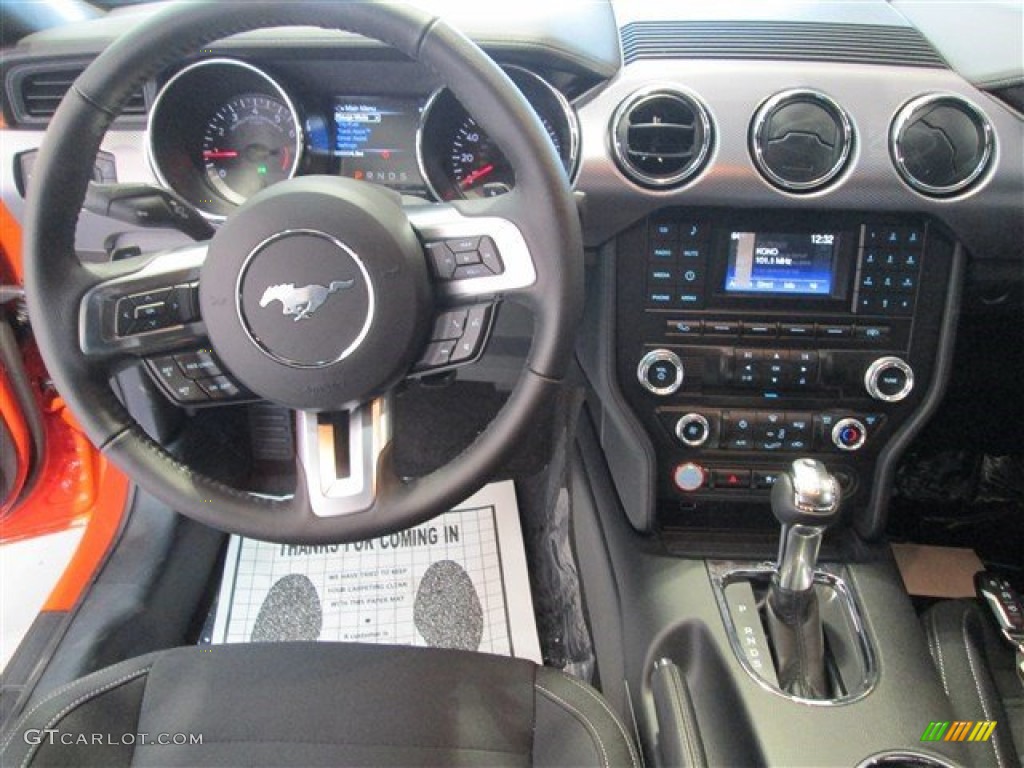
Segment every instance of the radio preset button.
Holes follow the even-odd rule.
[[[671,320],[667,322],[667,331],[669,334],[686,336],[696,336],[701,334],[702,328],[702,324],[700,320]]]
[[[809,338],[814,336],[815,329],[814,325],[806,324],[780,324],[779,330],[780,336],[794,338]]]
[[[855,327],[855,335],[858,339],[870,342],[880,343],[886,340],[890,337],[891,331],[890,327],[885,325],[859,325]]]
[[[739,329],[739,323],[734,321],[704,320],[704,334],[710,336],[737,336]]]
[[[754,322],[744,321],[741,326],[741,335],[746,337],[773,338],[777,335],[778,329],[776,323],[760,322]]]
[[[837,324],[825,324],[817,326],[817,335],[820,338],[835,339],[846,339],[852,337],[853,333],[852,325],[836,323]]]

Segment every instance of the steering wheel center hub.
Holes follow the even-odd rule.
[[[213,238],[201,276],[200,303],[211,344],[227,367],[248,388],[267,399],[298,409],[331,410],[366,401],[388,389],[406,372],[422,348],[424,329],[431,327],[430,289],[422,249],[394,193],[363,183],[327,177],[308,177],[280,183],[256,196],[229,218]]]
[[[375,292],[365,264],[351,248],[327,233],[315,230],[289,230],[272,236],[251,252],[238,278],[237,307],[241,321],[251,341],[273,360],[298,368],[317,368],[330,366],[350,356],[366,338],[374,318]]]

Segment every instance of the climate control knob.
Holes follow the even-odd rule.
[[[845,418],[840,420],[834,425],[831,436],[834,445],[842,451],[856,451],[864,445],[867,437],[867,430],[865,426],[860,420],[853,418]]]
[[[637,368],[637,376],[640,384],[655,395],[666,396],[675,392],[681,387],[684,377],[684,370],[682,362],[676,353],[665,349],[655,349],[644,355]]]
[[[707,418],[698,413],[687,413],[676,422],[675,433],[678,439],[685,445],[691,447],[699,447],[705,444],[710,434],[710,426]]]
[[[878,400],[886,402],[899,402],[906,398],[911,392],[914,386],[914,376],[912,368],[903,360],[894,356],[885,356],[876,360],[867,368],[864,378],[865,387],[869,395]]]
[[[695,491],[701,488],[706,484],[707,478],[707,472],[701,465],[691,462],[688,462],[677,465],[673,472],[673,481],[678,489],[685,492],[690,492]]]

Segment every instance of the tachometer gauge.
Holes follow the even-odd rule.
[[[297,129],[293,115],[288,106],[278,99],[263,94],[247,94],[233,98],[214,113],[205,126],[202,144],[202,160],[209,183],[219,194],[232,203],[240,204],[257,192],[274,183],[288,178],[294,173],[298,159],[296,145]]]
[[[302,166],[305,143],[302,119],[286,89],[266,72],[246,62],[215,57],[190,64],[172,76],[160,90],[151,109],[148,134],[149,158],[155,175],[162,185],[182,195],[211,219],[222,219],[259,190],[293,176]]]
[[[440,200],[495,196],[510,191],[515,185],[513,170],[501,150],[464,109],[448,89],[441,89],[432,96],[424,110],[419,133],[417,149],[422,173],[435,197]],[[573,175],[577,160],[578,133],[575,115],[565,98],[545,81],[527,70],[511,67],[506,70],[538,114],[569,177]]]

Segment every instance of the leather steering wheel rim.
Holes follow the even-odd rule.
[[[582,244],[577,209],[564,171],[540,121],[507,76],[477,46],[438,18],[408,6],[347,0],[328,4],[295,2],[189,3],[163,11],[111,45],[76,81],[51,122],[36,164],[24,222],[25,283],[32,325],[43,359],[61,394],[95,445],[141,486],[175,510],[218,529],[262,539],[290,543],[325,543],[367,538],[418,524],[448,509],[480,487],[504,459],[542,405],[556,393],[572,355],[573,336],[582,311]],[[533,257],[535,284],[515,297],[534,313],[534,334],[527,362],[505,405],[465,453],[429,475],[408,482],[383,475],[374,504],[361,513],[336,517],[314,516],[300,476],[294,497],[270,499],[231,488],[185,466],[148,437],[117,400],[110,386],[108,368],[85,356],[80,345],[82,296],[111,272],[110,265],[83,265],[74,251],[77,218],[102,138],[127,99],[149,78],[208,43],[236,33],[271,26],[315,26],[352,32],[382,41],[434,71],[504,151],[516,172],[517,187],[500,205],[513,216]],[[466,216],[487,215],[485,207],[465,211]]]

